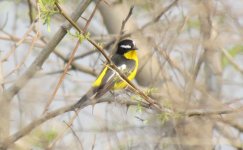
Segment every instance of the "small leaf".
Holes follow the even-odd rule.
[[[47,25],[47,29],[49,33],[51,30],[50,28],[51,16],[57,13],[59,13],[54,9],[56,9],[55,2],[55,0],[38,0],[38,5],[40,9],[40,17],[43,21],[44,22],[42,23]]]

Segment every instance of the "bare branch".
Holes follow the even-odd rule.
[[[112,49],[112,56],[116,51],[116,47],[121,38],[121,37],[123,34],[125,26],[128,20],[131,16],[134,8],[134,6],[131,6],[131,7],[128,14],[124,20],[123,19],[122,23],[119,35],[116,39],[114,43],[114,45]]]
[[[72,62],[74,58],[74,56],[77,51],[80,44],[80,40],[78,38],[78,40],[75,47],[72,52],[69,60],[68,61],[68,62],[65,67],[64,71],[59,79],[59,80],[51,96],[48,100],[46,105],[44,109],[44,110],[43,114],[44,113],[48,111],[49,104],[50,105],[54,98],[57,92],[61,85],[63,80],[64,80],[65,77],[67,72],[68,72],[69,67],[70,67]]]
[[[73,19],[68,16],[61,7],[58,3],[59,2],[55,2],[56,5],[59,11],[70,23],[79,33],[84,35],[85,33],[84,31],[79,28],[77,24],[73,21]],[[91,39],[87,37],[86,39],[94,46],[100,51],[107,61],[109,63],[111,62],[110,58],[106,55],[105,51],[97,44],[92,40]]]
[[[219,109],[201,109],[189,110],[183,113],[184,112],[181,112],[179,113],[189,117],[198,116],[203,116],[218,115],[230,114],[235,113],[241,112],[242,107],[234,109],[231,108]]]
[[[8,89],[2,94],[1,93],[0,99],[3,99],[7,101],[10,101],[16,93],[18,93],[20,89],[25,86],[28,81],[33,77],[36,72],[40,70],[43,64],[48,57],[58,44],[63,38],[66,34],[67,33],[66,30],[67,29],[71,28],[71,26],[67,21],[63,26],[59,28],[59,29],[55,34],[51,40],[47,43],[45,47],[37,57],[31,65],[19,79],[17,79],[15,83]],[[72,14],[71,16],[72,20],[74,20],[76,21],[84,11],[91,2],[91,0],[85,0],[81,2]]]
[[[29,133],[38,126],[47,121],[57,116],[65,113],[71,111],[75,111],[75,108],[73,107],[76,103],[70,105],[66,106],[65,106],[42,115],[41,117],[33,121],[28,125],[15,133],[3,141],[3,143],[0,143],[0,149],[5,149],[21,138]],[[86,103],[83,103],[80,107],[80,109],[84,108],[89,105],[93,105],[94,103],[94,101],[86,101]],[[137,105],[139,104],[136,102],[130,102],[132,101],[122,102],[122,101],[119,103],[124,104],[125,104],[129,106],[133,105]],[[108,99],[100,99],[96,101],[96,103],[109,102],[114,102],[112,98],[112,100]],[[142,102],[139,103],[142,107],[148,107],[148,105]]]

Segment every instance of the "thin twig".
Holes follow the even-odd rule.
[[[94,16],[99,4],[102,0],[98,0],[98,2],[97,2],[95,7],[92,12],[92,13],[87,21],[87,22],[84,28],[83,29],[83,33],[86,33],[87,31],[87,29],[91,21]]]
[[[87,67],[83,66],[78,63],[74,61],[72,61],[71,64],[72,65],[72,69],[89,74],[93,76],[97,76],[97,74],[94,70]],[[63,61],[67,63],[69,61],[69,57],[66,57],[65,54],[62,53],[61,50],[60,50],[56,48],[57,49],[53,49],[55,50],[53,51],[55,55],[62,59]],[[90,51],[88,52],[75,57],[74,58],[73,60],[76,60],[87,56],[95,52],[97,52],[97,50],[93,50],[95,51]],[[40,39],[43,42],[41,43],[37,43],[40,45],[36,45],[40,47],[44,47],[44,45],[48,43],[47,42],[42,36]],[[14,39],[12,40],[17,41],[19,40],[19,38],[14,36],[10,36],[10,39]],[[58,71],[54,71],[46,74],[47,75],[58,73],[63,73],[59,71],[61,70]],[[1,36],[0,38],[1,40]]]
[[[109,67],[117,73],[123,81],[127,83],[130,88],[131,86],[131,90],[132,89],[145,100],[149,103],[149,105],[154,107],[158,112],[163,112],[168,111],[166,112],[171,112],[171,110],[165,109],[166,108],[161,109],[161,105],[154,100],[148,96],[133,84],[115,65],[110,64],[108,67]]]
[[[67,123],[66,123],[68,127],[66,127],[61,133],[60,131],[59,135],[52,141],[53,142],[48,145],[48,149],[53,149],[54,146],[59,139],[63,137],[65,133],[66,133],[73,123],[76,118],[77,116],[78,118],[78,113],[79,113],[81,109],[80,109],[75,112],[75,113]],[[79,141],[81,146],[82,146],[82,145],[81,141],[77,140]]]
[[[135,33],[143,31],[143,30],[152,25],[154,25],[154,23],[158,22],[162,15],[163,15],[168,11],[175,5],[176,5],[179,0],[174,0],[171,4],[166,7],[152,20],[144,25],[140,28],[131,32],[121,35],[120,39],[121,38],[122,39],[130,36]],[[116,40],[116,38],[115,38],[109,42],[105,47],[110,45],[114,43]]]
[[[185,116],[191,117],[198,116],[204,116],[219,115],[224,115],[228,114],[237,113],[241,111],[242,111],[242,107],[234,109],[233,108],[217,109],[219,110],[213,109],[202,109],[188,110],[185,112],[179,112],[179,114],[181,114]]]
[[[79,38],[75,46],[75,47],[72,52],[68,62],[66,65],[63,73],[59,79],[59,80],[51,96],[48,100],[46,105],[44,109],[44,112],[42,113],[46,113],[49,107],[49,106],[53,100],[56,94],[62,83],[62,82],[64,79],[68,70],[71,65],[72,62],[74,58],[75,53],[76,53],[80,44],[80,41]]]
[[[72,122],[69,121],[68,123],[64,122],[67,126],[67,128],[65,129],[69,130],[67,129],[71,129],[72,132],[74,136],[77,140],[81,147],[81,150],[83,150],[83,145],[77,134],[75,132],[72,127],[72,124],[75,118],[72,118],[71,120]],[[51,146],[50,149],[53,149]],[[63,133],[65,133],[64,131]],[[76,115],[77,117],[77,114]],[[49,147],[48,146],[48,148],[49,148]]]
[[[43,64],[48,57],[53,51],[55,48],[60,42],[66,34],[67,33],[64,29],[63,27],[67,28],[66,29],[71,27],[70,24],[71,23],[65,22],[62,27],[59,28],[59,29],[49,41],[38,56],[36,58],[27,70],[6,90],[2,93],[0,95],[0,99],[2,99],[6,101],[8,101],[12,100],[13,96],[19,92],[28,82],[35,74],[36,72],[40,70]],[[74,11],[71,16],[72,20],[75,20],[75,22],[86,9],[91,2],[91,0],[83,0],[77,7]]]
[[[75,57],[74,56],[74,60],[82,59],[83,58],[90,55],[95,53],[99,51],[95,50],[92,50],[94,51],[89,51],[85,53],[79,55]]]
[[[55,2],[55,4],[57,7],[59,11],[70,23],[80,34],[85,34],[78,26],[64,11],[58,3],[59,2]],[[100,51],[107,61],[109,63],[111,62],[110,58],[109,58],[101,47],[88,37],[86,39],[94,46]]]
[[[11,49],[6,55],[6,56],[3,57],[1,61],[6,61],[16,50],[18,46],[20,46],[27,37],[30,32],[32,32],[33,29],[35,25],[35,23],[32,23],[30,27],[28,29],[24,34],[22,38],[19,38],[19,39],[16,44],[15,42]],[[4,32],[5,34],[9,35],[10,39],[13,40],[12,38],[14,37],[9,34],[10,33]],[[31,48],[33,44],[33,42],[34,44],[36,40],[31,39]],[[37,39],[39,35],[37,33],[36,35],[36,39]],[[15,71],[14,69],[13,71]]]
[[[72,64],[72,68],[81,72],[89,74],[93,76],[97,76],[97,73],[91,68],[80,65],[78,62],[72,61],[71,66]],[[54,53],[65,62],[68,62],[70,58],[65,56],[66,55],[62,53],[61,50],[55,49]],[[74,59],[75,61],[75,56]]]
[[[119,36],[117,36],[117,37],[114,44],[112,45],[114,45],[112,49],[112,54],[113,56],[116,51],[116,47],[121,38],[121,37],[123,34],[125,26],[128,20],[131,16],[134,8],[134,6],[131,6],[131,7],[128,14],[124,20],[123,19],[120,31]]]

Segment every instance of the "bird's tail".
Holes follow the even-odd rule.
[[[93,88],[91,88],[87,93],[80,98],[78,102],[76,102],[73,106],[74,109],[79,108],[88,100],[92,98],[96,95],[96,90]]]

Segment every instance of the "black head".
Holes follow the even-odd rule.
[[[121,54],[122,55],[127,52],[133,50],[137,50],[137,48],[134,41],[133,41],[129,39],[125,39],[125,40],[120,41],[118,44],[117,54]]]

